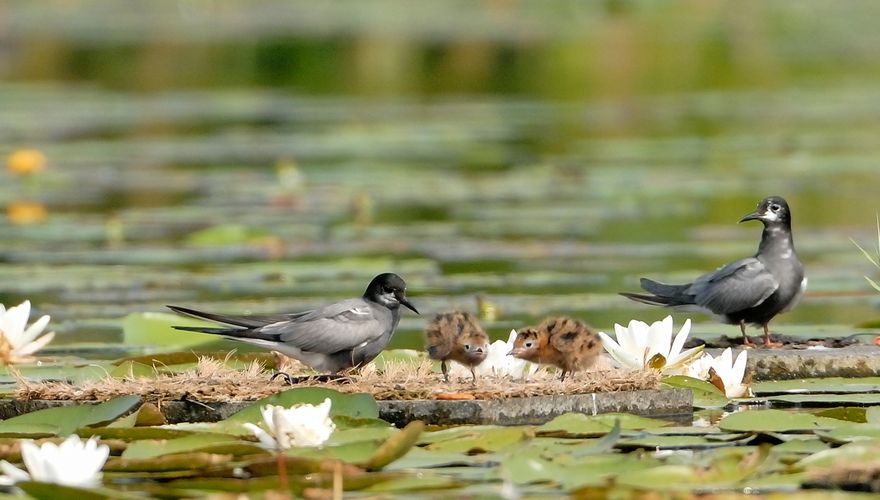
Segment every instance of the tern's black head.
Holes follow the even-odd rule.
[[[370,283],[364,293],[363,297],[368,300],[382,304],[391,309],[397,309],[401,304],[418,314],[417,309],[406,299],[406,284],[404,280],[397,275],[392,273],[384,273],[375,277]]]
[[[763,222],[765,226],[784,225],[790,228],[791,222],[791,214],[787,203],[781,196],[770,196],[761,201],[758,205],[755,211],[743,217],[739,222],[751,220],[759,220]]]

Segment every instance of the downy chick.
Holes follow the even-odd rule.
[[[519,331],[514,342],[514,348],[509,354],[521,359],[541,364],[551,364],[562,370],[560,381],[564,380],[567,373],[586,369],[594,364],[602,350],[602,343],[600,338],[594,330],[581,321],[565,316],[545,319],[539,326],[525,328]]]
[[[457,311],[439,313],[426,327],[425,333],[428,353],[430,358],[440,360],[444,380],[448,382],[448,370],[446,362],[450,360],[455,361],[469,368],[475,383],[476,377],[474,368],[485,360],[488,353],[489,338],[482,329],[474,316],[467,312]]]

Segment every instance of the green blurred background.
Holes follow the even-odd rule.
[[[880,150],[880,39],[878,2],[543,1],[43,1],[9,0],[0,4],[0,156],[33,149],[45,157],[45,169],[29,176],[0,172],[0,201],[8,211],[0,226],[0,303],[13,304],[30,297],[39,312],[52,314],[61,347],[103,346],[126,350],[121,319],[132,312],[161,311],[166,302],[232,312],[290,311],[357,294],[377,272],[396,271],[408,281],[411,297],[426,316],[455,306],[497,315],[487,326],[494,337],[553,312],[573,313],[606,330],[615,322],[658,319],[667,312],[626,301],[615,293],[637,288],[639,275],[682,281],[755,251],[759,225],[734,223],[766,195],[783,194],[793,207],[796,245],[808,269],[810,291],[801,307],[774,323],[781,332],[844,333],[875,317],[875,296],[862,277],[874,271],[850,241],[874,242]],[[406,314],[394,345],[419,347],[423,319]],[[698,333],[737,333],[696,315]]]

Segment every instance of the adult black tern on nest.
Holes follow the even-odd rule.
[[[260,316],[250,315],[238,316],[214,314],[176,306],[167,306],[175,312],[228,325],[227,327],[199,327],[175,326],[175,329],[220,335],[277,351],[300,361],[319,372],[335,374],[343,370],[364,365],[374,359],[388,344],[399,322],[400,304],[419,314],[417,310],[406,298],[406,285],[403,279],[392,273],[384,273],[375,277],[367,287],[362,297],[349,299],[312,310],[296,313]]]
[[[644,278],[640,280],[641,287],[650,294],[621,293],[627,298],[648,304],[666,306],[682,310],[694,310],[711,313],[726,323],[740,325],[744,345],[754,346],[745,333],[745,323],[763,326],[764,346],[773,346],[770,341],[768,323],[778,314],[792,309],[799,301],[807,285],[803,267],[795,252],[791,229],[791,215],[788,204],[781,196],[770,196],[761,201],[755,211],[745,216],[739,221],[760,220],[764,226],[757,253],[752,257],[738,260],[697,278],[692,284],[670,285]]]

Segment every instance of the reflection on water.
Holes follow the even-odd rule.
[[[499,320],[488,327],[493,337],[552,312],[571,312],[606,330],[615,322],[660,319],[666,312],[628,302],[615,293],[636,289],[639,275],[681,281],[755,251],[761,227],[735,222],[767,194],[782,194],[792,205],[796,244],[809,273],[810,290],[801,307],[774,323],[782,331],[850,332],[853,324],[876,317],[875,296],[861,277],[872,270],[848,239],[872,242],[878,171],[875,62],[876,30],[856,30],[877,7],[816,4],[680,4],[575,3],[525,19],[517,2],[477,4],[472,17],[456,15],[442,2],[408,24],[395,21],[382,36],[382,11],[336,17],[341,1],[320,6],[307,26],[302,16],[273,16],[238,3],[162,2],[138,4],[138,15],[116,12],[115,3],[95,2],[63,19],[38,18],[29,2],[8,2],[0,10],[16,29],[2,35],[16,42],[0,58],[0,153],[35,147],[48,157],[48,168],[26,180],[1,173],[1,203],[29,200],[44,204],[49,217],[37,224],[0,223],[0,303],[31,298],[39,311],[52,313],[61,343],[120,342],[120,318],[133,311],[160,311],[167,302],[229,312],[297,310],[358,293],[377,272],[392,270],[406,277],[413,300],[425,316],[453,307],[475,308],[480,292],[499,310]],[[405,314],[395,345],[419,346],[424,319]],[[817,14],[828,20],[827,30],[803,44]],[[694,331],[727,332],[701,315]],[[119,20],[115,28],[99,28],[102,12]],[[288,13],[304,4],[282,1],[275,6]],[[158,21],[165,33],[145,30],[146,20]],[[492,20],[491,30],[474,29],[478,19]]]

